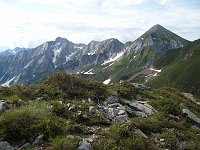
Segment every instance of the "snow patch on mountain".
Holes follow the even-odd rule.
[[[111,82],[111,78],[108,79],[103,82],[103,84],[107,84],[106,85],[110,83]]]
[[[0,85],[4,87],[9,87],[11,82],[16,78],[14,77],[4,83],[2,84]]]
[[[32,59],[24,68],[25,69],[26,69],[30,66],[33,61]]]
[[[54,63],[55,69],[57,67],[55,63],[56,61],[57,56],[59,56],[62,49],[62,47],[60,48],[55,47],[57,48],[53,49],[54,55],[54,57],[52,61]]]
[[[68,56],[66,56],[66,61],[70,60],[72,57],[76,52],[72,53]]]
[[[149,69],[156,72],[161,72],[163,70],[159,69],[159,70],[152,68]]]
[[[100,65],[104,65],[111,62],[115,61],[120,58],[120,57],[124,55],[125,51],[123,51],[119,53],[113,58],[109,58],[106,62],[105,60],[103,64]]]
[[[89,71],[82,73],[85,74],[96,74],[91,71],[94,69],[90,69]]]
[[[112,63],[107,66],[102,69],[105,69],[113,65],[115,63]]]
[[[159,69],[159,70],[154,68],[150,68],[151,71],[155,71],[155,73],[153,75],[154,77],[158,75],[158,73],[159,73],[163,70]]]

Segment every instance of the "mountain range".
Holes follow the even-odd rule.
[[[123,43],[118,40],[113,38],[102,41],[92,41],[88,44],[78,43],[74,43],[65,38],[58,37],[53,41],[48,41],[32,49],[22,49],[11,54],[4,54],[7,52],[0,53],[0,84],[3,86],[7,86],[18,83],[28,85],[33,84],[41,80],[50,73],[57,71],[66,71],[75,74],[79,74],[82,76],[97,79],[106,82],[104,83],[114,82],[118,82],[121,80],[126,80],[132,82],[137,82],[146,83],[156,87],[163,86],[168,86],[179,87],[182,89],[196,93],[200,93],[200,91],[191,90],[189,88],[181,88],[184,86],[179,86],[187,77],[199,72],[198,65],[200,64],[198,61],[199,40],[191,42],[181,37],[159,25],[155,25],[136,40]],[[188,82],[194,88],[200,84],[198,83],[193,84],[192,80]],[[180,78],[179,72],[184,77]],[[193,69],[193,65],[198,68]]]
[[[14,55],[19,52],[22,51],[28,50],[31,48],[23,48],[17,47],[13,49],[8,49],[4,51],[0,52],[0,56],[7,56]]]

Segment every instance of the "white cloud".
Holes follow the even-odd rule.
[[[161,5],[165,5],[171,2],[171,0],[155,0]]]
[[[191,6],[190,7],[186,5],[179,0],[175,2],[170,0],[156,0],[152,1],[148,0],[76,0],[48,0],[48,2],[45,0],[16,0],[10,1],[0,0],[0,17],[1,21],[0,28],[0,41],[1,39],[0,47],[7,47],[13,48],[17,46],[24,47],[36,46],[47,40],[52,40],[59,36],[65,37],[74,42],[83,42],[87,43],[92,40],[102,40],[113,37],[123,41],[123,42],[135,39],[152,26],[159,23],[180,35],[191,40],[200,37],[199,29],[200,25],[200,10]]]

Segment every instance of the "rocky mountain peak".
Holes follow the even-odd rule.
[[[162,31],[166,31],[167,29],[162,26],[158,24],[155,25],[149,29],[149,31],[154,32]]]
[[[69,42],[68,39],[60,37],[57,37],[55,40],[56,42],[67,43]]]
[[[181,37],[172,32],[158,24],[150,28],[150,29],[137,39],[130,45],[130,43],[125,45],[129,46],[126,48],[128,52],[128,53],[132,52],[136,53],[146,48],[146,47],[150,47],[152,48],[159,53],[164,53],[168,50],[170,49],[179,48],[187,45],[188,43],[189,45],[189,41],[184,39]]]

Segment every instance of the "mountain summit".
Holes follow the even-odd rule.
[[[135,52],[135,53],[146,48],[146,47],[150,47],[152,48],[159,53],[165,53],[167,50],[177,48],[183,47],[190,43],[189,41],[179,36],[165,28],[158,24],[152,27],[146,32],[132,43],[131,45],[127,47],[127,50],[130,52]]]

